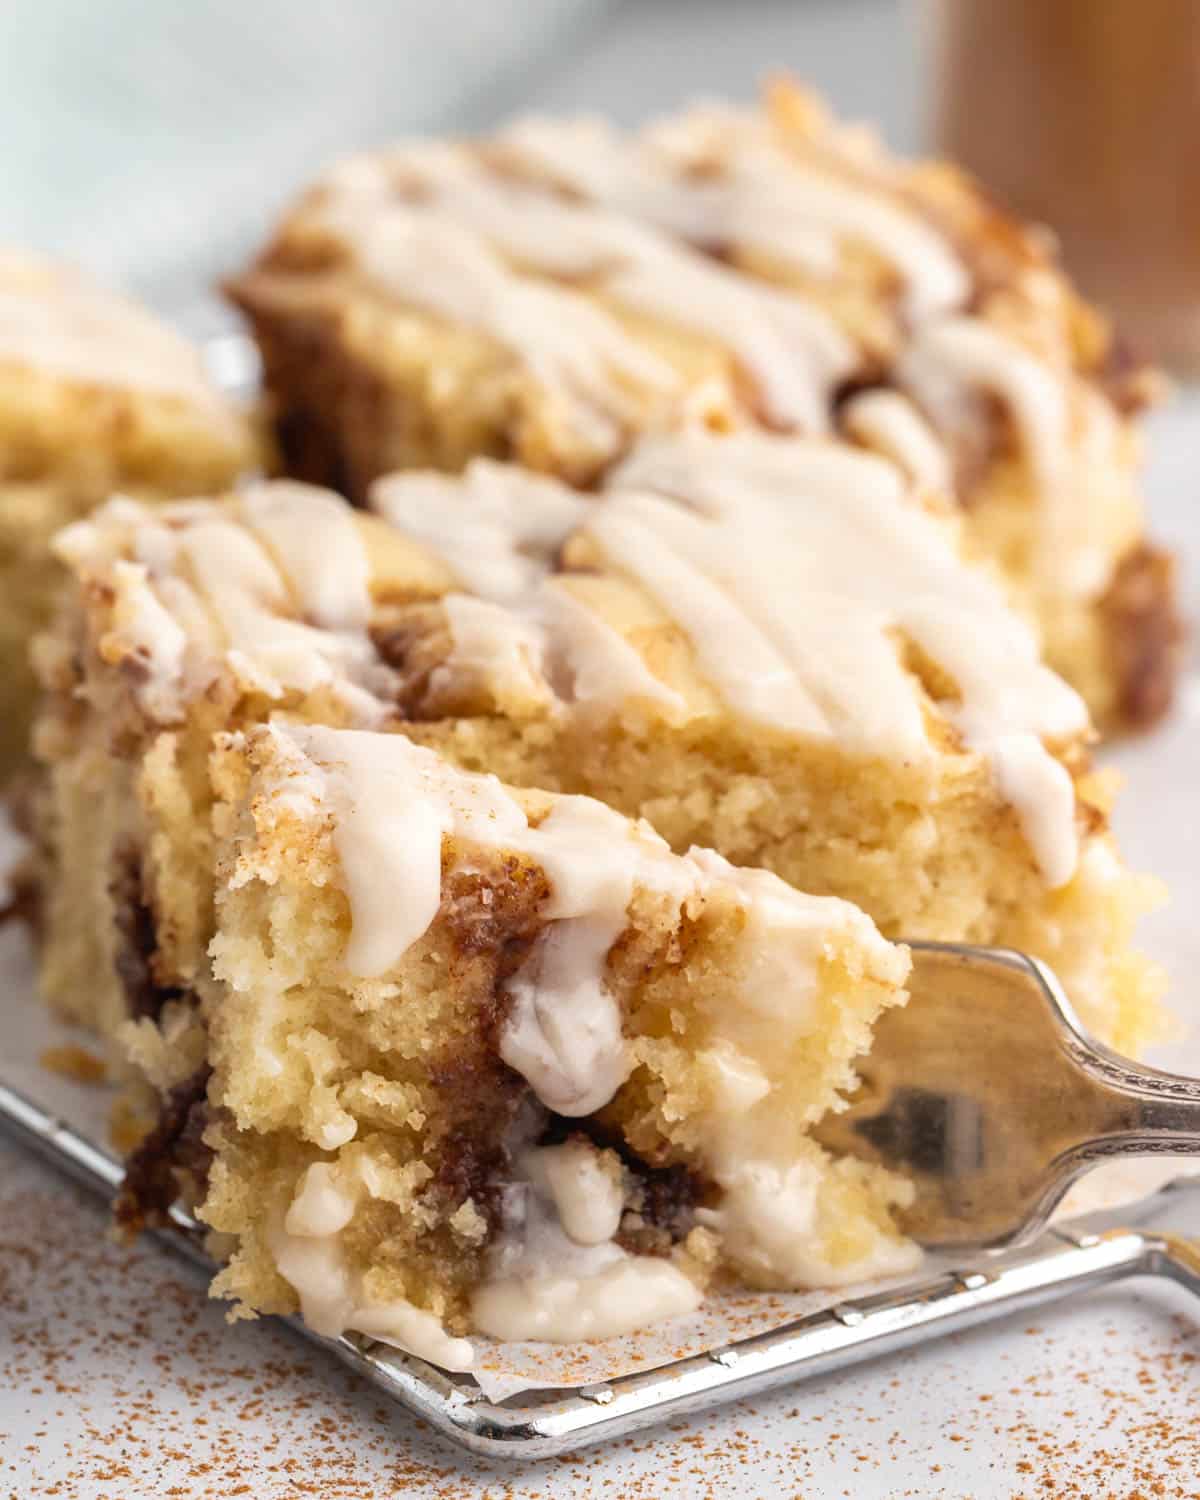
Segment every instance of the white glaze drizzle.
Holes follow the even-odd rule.
[[[565,413],[581,439],[602,454],[615,450],[627,428],[635,427],[646,405],[683,396],[683,388],[672,366],[624,331],[616,319],[578,293],[518,273],[475,231],[430,205],[379,199],[377,188],[362,190],[374,174],[344,167],[336,187],[314,213],[351,252],[365,275],[387,294],[446,321],[487,334],[523,363],[551,396],[566,399]]]
[[[1115,482],[1124,484],[1127,461],[1120,453],[1121,427],[1111,403],[1100,391],[1048,362],[996,327],[977,319],[956,318],[935,322],[918,331],[898,363],[894,377],[922,406],[948,439],[982,425],[984,414],[963,395],[964,384],[989,393],[1003,404],[1011,416],[1023,456],[1040,494],[1036,518],[1040,541],[1031,558],[1035,575],[1044,574],[1052,591],[1085,600],[1098,598],[1111,578],[1113,540],[1096,531],[1095,515],[1104,513],[1103,492]]]
[[[842,412],[842,426],[851,437],[895,462],[912,481],[941,495],[949,495],[953,488],[953,476],[949,453],[914,404],[902,393],[882,388],[864,390],[847,401]]]
[[[524,615],[495,603],[466,594],[454,593],[443,597],[442,605],[452,640],[451,655],[431,672],[430,686],[433,691],[452,680],[463,670],[484,680],[502,703],[506,698],[544,700],[551,698],[544,680],[545,644],[543,633]]]
[[[1071,437],[1060,419],[1087,394],[1069,372],[1008,337],[984,318],[960,315],[972,288],[969,270],[943,235],[896,192],[887,162],[843,150],[831,132],[807,145],[789,138],[756,113],[708,107],[629,136],[597,120],[520,120],[484,147],[419,142],[344,163],[324,179],[327,219],[385,281],[441,315],[487,329],[579,407],[576,417],[600,451],[614,451],[621,427],[646,425],[646,402],[629,404],[629,383],[662,393],[676,387],[648,347],[622,334],[623,355],[594,321],[601,310],[566,287],[540,285],[517,321],[499,309],[524,298],[524,279],[492,253],[546,277],[583,278],[608,301],[689,327],[722,343],[754,380],[767,421],[807,433],[827,430],[832,389],[859,363],[853,344],[821,305],[686,250],[743,249],[837,287],[845,243],[862,243],[896,272],[904,290],[901,385],[919,398],[944,437],[960,437],[971,389],[989,390],[1008,406],[1037,486],[1052,497],[1066,470]],[[922,454],[923,480],[950,470],[894,411],[883,419],[909,460]],[[634,349],[659,367],[656,375],[632,362]],[[619,372],[603,396],[606,363]],[[1063,506],[1079,510],[1077,494],[1067,494]],[[392,241],[391,271],[381,250]],[[1055,522],[1046,549],[1064,528]]]
[[[709,1086],[689,1115],[703,1169],[723,1192],[716,1210],[700,1213],[700,1222],[720,1230],[726,1257],[758,1283],[791,1288],[842,1284],[913,1268],[921,1256],[916,1246],[893,1232],[856,1221],[861,1238],[855,1258],[842,1261],[836,1253],[838,1218],[823,1202],[833,1165],[803,1132],[826,1108],[819,1093],[807,1102],[796,1098],[794,1074],[813,1047],[843,1046],[842,1064],[852,1062],[836,1023],[831,1030],[830,963],[849,953],[853,967],[831,983],[859,991],[868,979],[890,992],[883,1004],[898,1000],[910,966],[907,951],[886,946],[865,914],[844,903],[796,902],[792,889],[768,871],[735,867],[711,850],[691,852],[708,879],[739,893],[746,915],[737,958],[730,962],[726,996],[697,997],[697,1009],[706,1017],[711,1011],[712,1039],[695,1060],[707,1072]],[[808,1104],[809,1114],[796,1120],[796,1104]]]
[[[517,266],[552,276],[586,277],[591,288],[626,308],[679,325],[725,345],[755,384],[767,419],[781,426],[813,432],[827,431],[833,390],[860,362],[856,348],[820,305],[733,272],[659,233],[601,208],[577,204],[495,173],[466,147],[426,143],[396,149],[383,158],[352,161],[331,173],[324,183],[339,216],[345,201],[355,204],[354,221],[384,219],[402,194],[419,194],[418,204],[477,234]]]
[[[1051,500],[1063,482],[1069,434],[1069,411],[1066,386],[1061,376],[1019,343],[980,318],[956,317],[933,321],[917,329],[897,363],[894,378],[920,402],[939,429],[951,434],[963,423],[962,388],[964,384],[994,393],[1011,411],[1024,446],[1026,459],[1044,496]]]
[[[1040,663],[1036,640],[986,573],[962,563],[945,517],[924,510],[897,468],[870,454],[830,442],[744,433],[720,438],[695,432],[646,440],[610,475],[601,499],[577,509],[566,499],[540,491],[529,522],[521,520],[522,475],[500,466],[469,472],[458,499],[439,507],[426,503],[428,478],[392,478],[374,491],[373,503],[503,600],[509,589],[536,596],[572,521],[598,544],[610,567],[636,580],[689,635],[700,668],[732,709],[774,731],[833,739],[857,752],[918,759],[932,754],[920,699],[899,648],[898,633],[906,635],[953,679],[960,697],[940,704],[943,713],[992,764],[1000,792],[1012,803],[1045,877],[1056,887],[1069,879],[1078,853],[1070,775],[1043,743],[1064,740],[1087,730],[1086,712],[1079,697]],[[618,703],[622,680],[609,652],[601,655],[601,701]],[[543,615],[543,661],[552,659],[558,635]],[[477,524],[461,518],[474,493],[482,497]]]
[[[268,1233],[268,1242],[277,1269],[299,1296],[303,1319],[314,1332],[332,1339],[351,1329],[393,1345],[449,1370],[466,1370],[474,1363],[474,1350],[469,1340],[448,1335],[438,1317],[402,1298],[384,1302],[370,1296],[363,1283],[364,1278],[346,1264],[341,1237],[364,1195],[372,1191],[368,1173],[348,1173],[338,1164],[317,1161],[308,1168],[282,1222],[273,1224]]]
[[[519,603],[547,573],[559,548],[588,511],[589,498],[561,483],[506,464],[480,458],[471,463],[460,478],[432,471],[402,472],[385,477],[370,487],[370,507],[404,532],[438,553],[466,590],[497,603]]]
[[[720,111],[715,131],[702,109],[640,137],[623,137],[604,121],[527,119],[505,130],[499,138],[509,160],[546,175],[577,193],[709,248],[731,246],[767,253],[807,274],[834,269],[840,240],[864,242],[903,278],[909,315],[918,318],[960,306],[969,292],[969,273],[943,237],[883,188],[873,191],[830,168],[825,170],[780,146],[769,124],[753,116]]]
[[[542,820],[532,827],[518,797],[495,778],[462,771],[402,736],[276,722],[257,733],[269,741],[280,779],[272,795],[277,800],[291,783],[303,791],[312,816],[329,816],[352,924],[343,960],[350,974],[371,979],[387,973],[430,927],[440,906],[442,839],[527,855],[544,870],[550,889],[540,914],[546,925],[533,953],[507,986],[516,1012],[502,1032],[501,1053],[528,1078],[541,1102],[561,1113],[587,1114],[604,1105],[622,1083],[629,1066],[618,1013],[604,979],[608,951],[625,926],[634,888],[657,891],[677,905],[720,886],[753,911],[755,978],[739,996],[743,1011],[770,1008],[774,1028],[783,999],[793,1021],[823,936],[832,928],[851,930],[880,966],[903,961],[878,937],[868,919],[843,901],[802,896],[772,875],[743,873],[707,850],[676,857],[655,833],[589,798],[556,796]]]
[[[661,681],[649,668],[639,651],[569,590],[569,575],[547,578],[517,618],[535,621],[543,644],[543,661],[560,697],[571,703],[578,713],[603,718],[615,712],[628,712],[636,702],[653,704],[657,717],[674,724],[688,717],[685,697]]]
[[[629,1062],[623,1043],[621,1015],[605,990],[604,976],[607,954],[626,925],[625,907],[634,882],[620,881],[625,903],[608,902],[598,915],[556,921],[541,934],[530,957],[505,987],[512,1001],[499,1043],[500,1056],[527,1080],[540,1100],[557,1113],[569,1117],[586,1116],[605,1106],[628,1076]]]
[[[54,543],[58,556],[86,578],[93,570],[110,573],[118,586],[113,630],[107,649],[121,649],[137,659],[144,672],[134,691],[147,711],[166,720],[178,715],[186,698],[204,688],[223,664],[247,687],[273,697],[328,688],[361,723],[374,723],[385,715],[395,676],[382,663],[367,633],[370,610],[367,558],[352,510],[333,493],[286,481],[254,486],[229,507],[194,502],[151,507],[120,499],[101,507],[90,519],[65,528]]]
[[[953,678],[961,700],[940,705],[968,742],[989,759],[1050,885],[1062,885],[1074,870],[1078,846],[1070,775],[1044,744],[1086,731],[1087,713],[1077,695],[1041,664],[1036,639],[987,575],[962,563],[942,523],[914,503],[892,468],[870,456],[829,444],[743,435],[719,439],[692,434],[644,443],[609,479],[610,498],[585,525],[606,552],[686,625],[701,664],[729,701],[765,723],[791,730],[811,711],[810,733],[824,733],[861,752],[913,756],[929,753],[917,698],[892,636],[898,629]],[[732,620],[743,623],[737,652],[730,652]],[[717,592],[725,597],[719,615],[711,606]]]
[[[828,1039],[824,965],[844,948],[853,955],[858,985],[867,980],[882,988],[862,1002],[868,1019],[875,1005],[899,998],[908,966],[907,953],[886,943],[865,915],[839,899],[806,897],[767,872],[739,870],[709,851],[675,857],[656,836],[587,798],[554,797],[542,822],[532,827],[515,795],[491,778],[461,772],[402,736],[276,723],[255,734],[273,752],[271,800],[330,823],[353,922],[346,957],[351,972],[386,974],[434,919],[440,898],[442,839],[525,853],[540,863],[549,880],[542,945],[509,987],[517,1013],[502,1031],[500,1054],[523,1073],[540,1102],[561,1112],[585,1114],[605,1104],[626,1077],[632,1060],[615,1001],[604,985],[608,950],[624,928],[634,887],[660,892],[675,912],[718,897],[743,910],[725,984],[696,991],[696,1022],[708,1036],[695,1061],[712,1083],[689,1108],[699,1159],[726,1192],[721,1223],[735,1257],[782,1284],[842,1274],[822,1259],[825,1229],[813,1222],[803,1251],[780,1249],[773,1224],[797,1224],[804,1194],[769,1203],[746,1185],[784,1178],[807,1125],[826,1108],[855,1044],[840,1027],[830,1062],[819,1065],[810,1096],[790,1099],[788,1131],[780,1131],[775,1089],[794,1089],[795,1058]],[[472,1301],[476,1326],[501,1338],[604,1337],[695,1306],[699,1295],[685,1274],[661,1262],[629,1255],[614,1243],[626,1197],[618,1161],[578,1138],[556,1147],[517,1151],[504,1232],[490,1253],[488,1277]],[[371,1183],[336,1164],[314,1164],[299,1187],[274,1248],[284,1273],[325,1326],[390,1327],[397,1342],[410,1337],[392,1307],[379,1316],[347,1279],[336,1243]],[[884,1233],[855,1268],[864,1275],[899,1248],[895,1238]]]
[[[623,1200],[619,1179],[604,1171],[597,1148],[586,1142],[568,1142],[562,1146],[528,1150],[518,1159],[516,1179],[505,1187],[503,1230],[489,1252],[489,1275],[472,1296],[472,1321],[480,1331],[500,1339],[566,1342],[613,1337],[697,1308],[701,1291],[681,1270],[661,1258],[629,1254],[614,1242]]]
[[[611,1098],[629,1071],[619,1012],[603,981],[607,951],[621,931],[636,876],[652,872],[662,880],[672,876],[671,857],[661,839],[602,805],[583,798],[561,798],[538,827],[531,827],[520,803],[494,778],[457,772],[433,753],[398,737],[294,726],[273,729],[281,753],[319,767],[353,922],[343,962],[351,973],[370,978],[387,972],[430,927],[441,901],[441,842],[448,835],[483,846],[521,851],[542,864],[553,890],[543,914],[548,925],[529,959],[508,984],[513,1006],[500,1040],[500,1055],[527,1078],[543,1103],[564,1113],[587,1114]]]
[[[8,251],[0,251],[0,362],[11,361],[73,381],[184,398],[213,408],[222,405],[206,375],[199,352],[180,336],[132,302],[94,285],[77,273],[40,263]]]
[[[371,609],[369,560],[352,516],[345,504],[325,491],[305,484],[279,480],[246,488],[240,496],[239,509],[244,522],[275,557],[280,573],[289,584],[300,613],[319,628],[334,631],[365,631],[370,621]]]
[[[670,889],[688,874],[656,835],[589,798],[559,798],[539,825],[532,828],[519,801],[493,777],[466,774],[402,737],[295,725],[272,727],[277,752],[307,779],[318,768],[353,921],[343,963],[355,976],[376,977],[387,972],[429,928],[441,903],[441,843],[448,835],[480,846],[523,852],[543,867],[552,889],[543,912],[547,925],[530,957],[507,984],[513,1005],[500,1039],[500,1056],[525,1076],[542,1102],[564,1114],[587,1114],[608,1101],[624,1081],[629,1067],[618,1009],[604,981],[607,952],[625,926],[627,907],[637,879]]]
[[[564,580],[549,576],[559,550],[593,506],[585,496],[556,481],[488,460],[475,460],[460,479],[433,472],[399,473],[378,481],[370,491],[370,507],[439,556],[465,588],[493,607],[481,613],[453,595],[446,596],[445,608],[455,647],[444,669],[489,667],[501,692],[506,684],[527,684],[527,664],[542,667],[558,695],[586,712],[619,711],[635,700],[654,702],[663,717],[674,718],[684,711],[683,699],[651,673],[639,653],[565,588]]]
[[[560,1144],[533,1149],[522,1154],[517,1163],[518,1176],[526,1178],[535,1189],[552,1200],[557,1217],[565,1233],[576,1245],[589,1246],[611,1240],[619,1230],[624,1204],[624,1192],[620,1165],[613,1153],[603,1153],[589,1141],[574,1137]]]
[[[830,1177],[831,1162],[817,1151],[798,1152],[789,1159],[733,1155],[716,1167],[716,1180],[724,1191],[718,1209],[699,1212],[700,1222],[720,1231],[728,1259],[758,1284],[787,1289],[851,1285],[871,1278],[904,1274],[915,1269],[923,1257],[920,1248],[911,1241],[870,1224],[859,1216],[854,1227],[865,1235],[863,1246],[854,1258],[842,1261],[830,1250],[839,1226],[836,1210],[825,1209],[821,1199]]]

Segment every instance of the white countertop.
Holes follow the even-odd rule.
[[[472,1460],[428,1434],[284,1328],[270,1324],[226,1326],[189,1267],[149,1243],[127,1252],[106,1241],[104,1212],[0,1141],[0,1495],[81,1500],[140,1500],[144,1497],[384,1497],[552,1497],[556,1500],[636,1496],[657,1500],[730,1495],[881,1500],[885,1497],[1120,1496],[1142,1493],[1191,1494],[1200,1459],[1195,1413],[1200,1384],[1200,1314],[1181,1292],[1157,1283],[1094,1294],[1014,1323],[995,1325],[572,1458],[516,1468]],[[1153,1482],[1184,1481],[1184,1490],[1153,1491]],[[1105,1484],[1085,1478],[1098,1467]]]

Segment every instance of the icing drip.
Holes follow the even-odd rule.
[[[615,1237],[620,1225],[624,1203],[622,1174],[619,1163],[611,1153],[603,1154],[589,1142],[573,1138],[562,1144],[528,1151],[518,1163],[518,1174],[526,1177],[538,1192],[551,1199],[563,1230],[576,1245],[588,1246],[602,1243]]]
[[[364,631],[369,624],[371,611],[369,562],[353,518],[346,506],[325,491],[299,483],[277,481],[248,488],[240,497],[240,513],[249,527],[274,556],[281,574],[290,586],[298,612],[326,631]]]
[[[695,434],[645,443],[609,480],[609,497],[585,525],[615,565],[632,575],[686,626],[702,668],[732,704],[771,727],[828,735],[856,751],[913,757],[929,752],[918,701],[893,636],[900,630],[954,680],[960,700],[940,705],[971,746],[989,758],[1049,882],[1062,885],[1074,869],[1078,847],[1069,774],[1042,744],[1085,731],[1087,714],[1078,696],[1040,663],[1036,639],[987,575],[963,565],[944,526],[912,502],[894,469],[869,456],[827,444],[744,436],[715,439]],[[737,651],[729,649],[734,628],[741,629]]]
[[[815,1092],[808,1101],[796,1091],[796,1079],[813,1047],[828,1047],[833,1013],[846,1001],[837,988],[861,990],[866,981],[888,987],[884,1005],[901,999],[909,961],[906,951],[888,947],[862,912],[840,900],[804,898],[768,871],[735,867],[715,852],[695,850],[691,856],[709,880],[735,893],[744,906],[745,926],[721,996],[697,998],[696,1009],[710,1031],[696,1062],[708,1074],[708,1087],[688,1112],[699,1164],[721,1193],[716,1210],[699,1210],[698,1221],[721,1230],[725,1255],[760,1284],[793,1288],[841,1284],[913,1268],[921,1256],[916,1246],[881,1227],[871,1231],[859,1213],[853,1216],[863,1235],[852,1257],[841,1258],[836,1247],[846,1208],[839,1205],[832,1161],[807,1138],[806,1128],[825,1111],[825,1099]],[[836,966],[846,952],[855,955],[854,978]],[[795,1117],[797,1100],[808,1105],[809,1114]]]
[[[506,986],[512,1004],[499,1045],[500,1056],[529,1082],[540,1101],[559,1114],[574,1118],[590,1114],[611,1100],[628,1075],[629,1067],[622,1040],[620,1012],[605,992],[603,977],[607,953],[625,926],[624,906],[602,916],[558,921],[539,938],[533,955]]]
[[[988,390],[1009,408],[1038,486],[1050,497],[1063,483],[1069,452],[1070,376],[982,319],[960,313],[972,290],[969,271],[939,231],[899,197],[882,167],[816,143],[807,154],[758,115],[704,109],[632,137],[598,121],[522,120],[485,146],[417,143],[344,163],[326,177],[320,215],[354,249],[365,271],[415,305],[489,332],[527,362],[549,390],[566,394],[597,447],[612,452],[623,428],[646,426],[647,399],[680,392],[677,376],[591,300],[686,328],[725,347],[752,384],[766,424],[813,434],[827,432],[837,386],[863,364],[857,345],[821,302],[723,264],[704,252],[745,251],[837,288],[847,245],[864,246],[896,275],[903,290],[904,329],[894,379],[917,399],[943,435],[954,439],[971,423],[971,391]],[[849,429],[925,484],[952,484],[952,466],[915,412],[872,393],[856,402]]]
[[[1038,520],[1039,544],[1032,559],[1035,570],[1045,573],[1055,594],[1065,590],[1084,600],[1101,594],[1111,574],[1110,540],[1095,535],[1096,518],[1105,508],[1086,497],[1101,497],[1123,465],[1117,453],[1118,427],[1109,402],[1081,384],[1072,389],[1067,376],[994,327],[979,319],[954,318],[937,321],[917,330],[898,362],[893,377],[919,402],[941,432],[951,439],[980,426],[986,416],[964,394],[964,386],[993,395],[1009,412],[1023,456],[1039,492]]]
[[[370,492],[370,507],[403,531],[437,552],[467,590],[496,603],[519,603],[552,566],[555,554],[589,509],[588,498],[565,485],[506,464],[480,459],[471,463],[461,478],[430,471],[394,474],[374,483]]]
[[[315,820],[329,820],[353,923],[344,961],[358,975],[384,974],[437,916],[442,878],[442,840],[524,854],[541,865],[549,885],[538,946],[508,986],[513,1007],[499,1037],[499,1053],[524,1076],[541,1105],[576,1116],[604,1107],[627,1076],[641,1041],[623,1038],[620,1011],[605,982],[609,949],[625,928],[635,889],[662,894],[668,913],[697,915],[708,900],[728,905],[735,947],[723,960],[724,983],[697,987],[687,1016],[698,1086],[686,1115],[694,1159],[724,1193],[711,1219],[728,1238],[731,1257],[778,1284],[808,1284],[912,1262],[915,1252],[881,1229],[847,1266],[835,1256],[825,1184],[829,1163],[804,1137],[851,1060],[853,1032],[838,1020],[833,1058],[823,1056],[842,1006],[859,1005],[867,1021],[879,1005],[901,999],[908,955],[885,942],[864,914],[839,899],[806,897],[767,872],[740,870],[707,850],[676,857],[657,836],[588,798],[556,797],[535,827],[516,796],[493,778],[462,772],[402,736],[277,723],[256,733],[277,757],[272,806],[291,790],[290,805]],[[615,1155],[576,1137],[557,1147],[514,1147],[515,1177],[504,1189],[503,1230],[489,1252],[487,1279],[472,1298],[476,1326],[500,1338],[602,1338],[695,1307],[700,1293],[677,1266],[628,1253],[615,1242],[625,1205],[624,1173]],[[423,1351],[435,1330],[412,1324],[413,1309],[373,1306],[343,1262],[338,1239],[373,1186],[367,1163],[319,1162],[307,1171],[272,1246],[279,1265],[322,1330],[355,1327]],[[851,1000],[830,987],[829,972],[857,988]],[[853,982],[841,956],[853,954]]]
[[[695,1309],[702,1298],[698,1287],[676,1267],[662,1258],[629,1254],[614,1242],[623,1200],[619,1178],[603,1170],[598,1149],[584,1142],[569,1142],[562,1146],[530,1150],[519,1160],[517,1177],[505,1190],[504,1229],[489,1255],[489,1276],[472,1297],[472,1318],[479,1330],[503,1340],[524,1339],[564,1342],[613,1337]]]
[[[632,702],[654,702],[659,715],[669,722],[679,722],[688,716],[685,698],[664,684],[650,671],[639,652],[568,590],[568,577],[547,578],[525,611],[525,616],[536,621],[540,630],[547,670],[563,697],[575,705],[580,713],[604,716],[614,711],[628,712]]]
[[[318,1334],[332,1339],[352,1330],[400,1348],[445,1369],[464,1370],[472,1366],[475,1353],[469,1340],[449,1336],[437,1316],[401,1298],[383,1302],[367,1294],[362,1279],[346,1263],[340,1238],[370,1184],[359,1176],[350,1181],[334,1164],[318,1162],[309,1167],[283,1221],[272,1226],[267,1237],[278,1271],[299,1295],[304,1322]]]
[[[1105,494],[1126,465],[1119,452],[1120,427],[1110,402],[1082,381],[1072,386],[1067,375],[984,321],[956,318],[933,323],[918,331],[898,363],[894,378],[918,400],[941,431],[951,438],[980,424],[984,417],[963,395],[963,385],[988,392],[1004,404],[1011,417],[1025,461],[1040,492],[1037,519],[1041,536],[1033,560],[1034,568],[1045,571],[1055,594],[1065,590],[1082,599],[1098,597],[1110,578],[1113,539],[1097,529],[1097,517],[1106,514]]]
[[[429,928],[441,902],[441,842],[448,835],[483,847],[521,852],[542,866],[552,889],[543,913],[547,926],[531,956],[507,985],[513,1003],[498,1046],[502,1057],[527,1079],[542,1102],[562,1114],[587,1114],[607,1103],[627,1076],[629,1067],[618,1008],[604,980],[608,950],[624,928],[627,908],[637,880],[669,891],[690,878],[686,868],[650,830],[587,798],[559,798],[539,825],[531,827],[520,803],[494,777],[465,774],[403,737],[301,726],[273,727],[277,748],[307,774],[312,764],[320,767],[324,799],[334,817],[334,839],[353,922],[343,961],[353,975],[372,978],[386,973]]]
[[[915,396],[942,430],[952,433],[964,420],[961,391],[963,383],[992,392],[1010,409],[1034,475],[1044,495],[1051,498],[1062,482],[1068,435],[1067,390],[1060,376],[1028,350],[982,320],[960,317],[935,321],[918,329],[897,363],[895,378]]]
[[[582,1116],[603,1106],[621,1086],[630,1066],[618,1009],[604,981],[608,952],[627,924],[628,905],[637,888],[660,892],[676,907],[719,886],[750,910],[748,948],[755,956],[738,990],[742,1032],[749,1016],[758,1016],[756,1037],[768,1042],[779,1026],[782,1004],[792,1026],[805,1023],[803,997],[830,928],[848,929],[884,965],[892,953],[863,915],[839,900],[804,897],[772,876],[743,873],[708,851],[675,857],[657,835],[590,798],[557,796],[540,822],[532,827],[521,804],[496,778],[463,772],[401,736],[278,723],[264,730],[290,781],[303,786],[313,814],[328,813],[353,926],[342,960],[353,975],[372,978],[387,973],[429,928],[440,906],[443,838],[526,856],[543,868],[550,890],[540,915],[546,924],[530,957],[507,984],[513,1007],[499,1039],[501,1055],[527,1078],[541,1102],[560,1113]]]
[[[785,651],[741,600],[731,598],[719,579],[709,576],[720,569],[719,538],[707,536],[703,523],[677,511],[670,505],[649,497],[629,496],[592,519],[587,532],[600,543],[609,561],[638,580],[684,629],[699,656],[701,666],[731,706],[752,719],[792,733],[829,737],[831,732],[820,705],[807,685],[793,670]],[[710,554],[710,572],[697,565],[696,546]]]
[[[271,729],[281,753],[288,751],[307,768],[319,767],[322,797],[333,813],[337,854],[352,915],[352,930],[343,958],[347,970],[358,977],[376,977],[389,970],[428,929],[440,905],[442,840],[450,833],[488,845],[514,846],[529,829],[523,810],[494,777],[456,775],[432,753],[396,737],[296,725]]]
[[[724,1190],[719,1209],[699,1212],[701,1221],[721,1232],[726,1255],[759,1284],[789,1289],[851,1285],[875,1277],[898,1275],[914,1270],[921,1260],[921,1250],[914,1243],[883,1231],[868,1232],[869,1243],[851,1260],[841,1262],[830,1252],[838,1230],[838,1205],[836,1199],[823,1203],[831,1188],[830,1161],[811,1149],[799,1152],[786,1161],[770,1157],[728,1161],[718,1169],[717,1180]],[[856,1218],[855,1229],[868,1228]]]
[[[759,413],[769,425],[818,435],[828,430],[837,385],[863,366],[854,323],[849,334],[820,300],[846,280],[846,248],[863,247],[894,275],[902,291],[896,380],[920,402],[944,436],[959,437],[971,421],[971,392],[988,390],[1009,407],[1038,486],[1050,497],[1063,482],[1070,450],[1068,412],[1078,407],[1083,429],[1104,425],[1067,369],[1023,347],[985,319],[962,313],[972,290],[970,272],[952,245],[895,187],[900,175],[884,161],[846,149],[828,132],[805,145],[754,113],[708,108],[633,135],[596,120],[524,119],[483,145],[414,143],[344,163],[326,176],[317,213],[354,251],[367,274],[417,306],[492,334],[573,405],[575,419],[600,451],[613,452],[626,429],[644,427],[658,397],[682,400],[679,377],[596,303],[670,322],[722,344],[755,388]],[[856,436],[891,456],[923,484],[949,485],[954,475],[915,415],[872,398],[855,412]],[[817,287],[813,298],[716,260],[730,251],[744,262],[789,267]]]
[[[501,700],[510,695],[519,700],[528,694],[539,699],[549,697],[539,675],[544,667],[545,645],[542,632],[523,615],[494,603],[465,594],[449,594],[441,601],[454,646],[450,658],[431,675],[431,687],[436,688],[461,668],[483,677]]]
[[[632,648],[596,614],[585,610],[589,676],[579,672],[580,644],[537,601],[569,582],[570,573],[546,578],[572,524],[598,547],[610,567],[634,579],[689,635],[700,669],[734,710],[772,730],[833,740],[856,752],[918,760],[932,753],[921,704],[899,644],[904,635],[953,680],[958,696],[939,705],[972,747],[988,757],[1047,879],[1057,886],[1071,877],[1077,846],[1070,775],[1044,746],[1086,731],[1086,712],[1079,697],[1040,663],[1037,642],[988,575],[961,562],[947,521],[922,508],[897,468],[867,453],[828,442],[742,433],[719,438],[696,432],[644,442],[610,476],[602,496],[592,502],[539,488],[528,516],[521,514],[526,477],[497,465],[473,466],[454,500],[434,506],[429,476],[395,477],[375,488],[374,503],[496,599],[533,598],[513,614],[511,632],[537,623],[543,664],[574,656],[577,683],[600,704],[615,704],[639,686],[627,660]],[[883,392],[885,424],[901,426],[903,444],[924,427],[899,396]],[[663,698],[664,713],[686,711]]]
[[[609,1337],[698,1306],[700,1290],[673,1266],[657,1258],[629,1255],[613,1242],[624,1206],[621,1174],[610,1152],[603,1155],[590,1143],[571,1141],[559,1146],[524,1151],[518,1161],[515,1181],[505,1186],[507,1228],[489,1254],[492,1275],[477,1290],[472,1302],[475,1325],[496,1337],[569,1340]],[[450,1370],[469,1369],[475,1361],[471,1341],[448,1336],[437,1317],[402,1300],[380,1301],[366,1294],[362,1278],[347,1268],[340,1239],[369,1184],[351,1179],[336,1165],[319,1161],[308,1169],[282,1223],[270,1232],[270,1246],[278,1269],[300,1297],[305,1322],[323,1336],[336,1337],[351,1329],[390,1343]]]

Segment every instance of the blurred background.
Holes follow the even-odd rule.
[[[602,111],[630,123],[703,94],[748,99],[768,72],[787,69],[821,90],[842,115],[869,120],[902,153],[932,146],[970,165],[1006,203],[1055,227],[1075,275],[1145,350],[1193,371],[1200,363],[1200,196],[1192,191],[1193,159],[1200,120],[1200,0],[501,0],[0,0],[0,239],[56,253],[142,295],[201,334],[218,309],[206,288],[256,246],[284,199],[331,156],[405,134],[480,130],[523,110]]]
[[[911,149],[920,137],[914,7],[897,0],[404,0],[0,0],[0,238],[80,262],[194,326],[209,315],[202,290],[250,253],[284,200],[331,155],[407,133],[478,130],[524,110],[603,111],[633,122],[701,94],[750,98],[766,71],[789,68],[819,86],[841,111],[876,121],[895,145]]]

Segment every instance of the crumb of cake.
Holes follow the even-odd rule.
[[[38,1059],[40,1065],[49,1071],[82,1084],[96,1085],[106,1082],[109,1076],[108,1062],[87,1048],[74,1044],[64,1044],[44,1049]]]
[[[108,1136],[113,1149],[124,1158],[128,1158],[139,1144],[154,1127],[157,1110],[157,1100],[148,1101],[143,1096],[131,1090],[118,1093],[113,1100],[109,1113],[108,1124]]]

